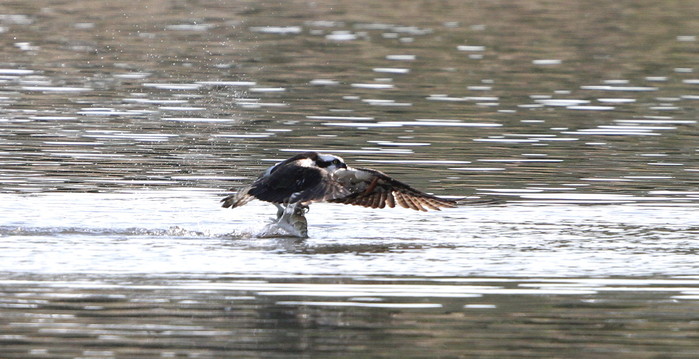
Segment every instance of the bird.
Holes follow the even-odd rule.
[[[374,208],[393,208],[398,206],[418,211],[437,210],[456,207],[456,201],[435,196],[418,190],[377,170],[366,168],[355,168],[348,166],[340,156],[311,151],[297,154],[268,168],[253,182],[221,200],[223,208],[237,208],[255,199],[272,203],[277,207],[277,217],[272,224],[297,237],[308,237],[306,214],[311,203],[319,202],[338,203]]]

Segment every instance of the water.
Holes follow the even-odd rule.
[[[697,147],[697,5],[650,2],[594,2],[585,7],[529,1],[514,4],[463,2],[416,3],[394,2],[165,2],[153,0],[136,7],[102,2],[18,1],[0,5],[0,146],[0,358],[98,358],[171,357],[230,358],[352,357],[476,357],[693,358],[697,356],[699,280],[696,261],[699,201]],[[257,201],[235,210],[220,209],[218,202],[228,189],[252,181],[265,167],[305,149],[341,154],[349,165],[379,169],[425,191],[444,196],[487,198],[494,202],[422,214],[402,209],[381,210],[315,203],[308,215],[310,239],[260,237],[275,207]]]

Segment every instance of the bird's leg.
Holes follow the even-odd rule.
[[[287,231],[284,225],[288,218],[287,210],[288,204],[285,205],[277,203],[273,203],[277,209],[276,218],[272,218],[270,223],[265,226],[262,232],[262,236],[272,236],[280,229]]]
[[[277,221],[279,221],[283,215],[285,211],[285,209],[282,205],[275,203],[274,204],[277,208]]]

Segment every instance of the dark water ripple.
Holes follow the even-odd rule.
[[[440,347],[440,355],[505,356],[530,355],[560,357],[567,355],[634,357],[672,352],[677,358],[694,356],[694,333],[697,328],[690,314],[695,306],[682,299],[685,286],[696,286],[696,278],[669,278],[651,281],[564,279],[545,279],[522,281],[494,278],[477,278],[464,282],[459,278],[416,278],[270,277],[162,278],[145,281],[128,278],[62,278],[34,279],[30,277],[19,277],[2,281],[3,292],[0,301],[4,314],[1,320],[3,353],[7,357],[41,356],[140,357],[186,356],[211,357],[292,357],[300,354],[344,357],[398,355],[410,357],[429,356],[434,347]],[[633,333],[642,333],[644,338],[641,345]]]
[[[235,11],[202,20],[165,17],[146,26],[141,15],[132,14],[124,21],[83,22],[70,17],[51,16],[39,22],[32,7],[8,7],[8,13],[27,13],[6,17],[7,28],[32,34],[33,26],[76,28],[60,46],[15,43],[14,61],[2,66],[3,113],[0,147],[4,191],[33,192],[48,190],[98,191],[122,187],[228,187],[227,181],[250,177],[269,161],[283,156],[277,149],[320,149],[351,154],[352,160],[393,160],[385,167],[435,190],[457,194],[486,185],[495,189],[560,187],[584,193],[607,192],[610,188],[638,196],[647,196],[649,188],[677,189],[694,185],[698,165],[690,141],[696,134],[694,69],[682,60],[674,64],[659,54],[636,60],[650,69],[620,74],[623,65],[613,61],[597,68],[580,66],[586,54],[568,53],[562,44],[548,43],[552,57],[508,60],[501,54],[518,47],[512,39],[497,37],[500,26],[493,24],[458,22],[428,22],[415,26],[392,21],[290,20],[284,25],[267,25],[264,17],[252,20]],[[415,159],[470,161],[468,166],[431,168],[416,174],[403,168]],[[667,37],[676,59],[685,59],[697,45],[688,34]],[[342,57],[355,48],[372,49],[364,67],[348,65]],[[603,49],[608,45],[592,26],[577,38]],[[74,66],[74,72],[56,73],[50,55],[64,55],[64,66]],[[97,28],[121,34],[101,45]],[[526,31],[519,35],[523,40],[534,36],[526,21],[512,22]],[[310,58],[293,46],[299,41],[309,41]],[[54,4],[48,8],[64,13],[71,6]],[[183,49],[168,47],[169,42],[187,42]],[[81,63],[88,54],[102,55]],[[253,6],[265,13],[266,3]],[[205,12],[222,5],[207,4]]]

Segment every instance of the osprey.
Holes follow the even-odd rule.
[[[404,183],[394,179],[379,171],[365,168],[354,168],[347,166],[342,158],[333,155],[314,152],[306,152],[294,156],[270,167],[250,185],[241,189],[236,193],[221,200],[225,208],[234,208],[239,207],[255,199],[273,203],[278,207],[277,218],[273,224],[296,236],[307,237],[307,223],[304,215],[308,209],[308,205],[314,202],[325,202],[349,204],[373,208],[381,208],[398,206],[420,211],[435,210],[457,206],[455,201],[441,198],[419,191]]]

